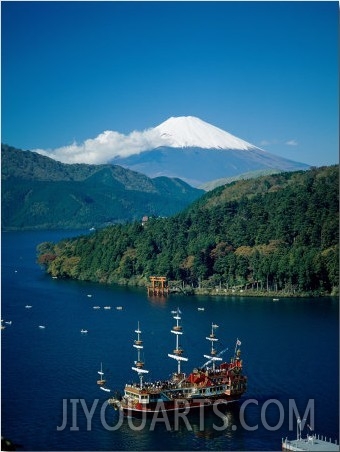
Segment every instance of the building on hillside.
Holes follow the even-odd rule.
[[[149,217],[147,216],[143,216],[142,219],[142,226],[146,226],[145,225],[149,219]]]

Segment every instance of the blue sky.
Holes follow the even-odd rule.
[[[125,134],[156,126],[171,116],[196,116],[274,154],[316,166],[338,163],[338,2],[317,1],[287,2],[87,2],[32,2],[2,1],[1,5],[2,25],[2,142],[23,149],[53,149],[96,137],[107,129]]]

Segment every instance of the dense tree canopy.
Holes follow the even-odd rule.
[[[299,293],[329,294],[338,292],[338,165],[305,171],[267,176],[250,181],[240,181],[218,188],[202,197],[183,212],[167,219],[151,219],[143,226],[139,223],[108,227],[91,235],[63,241],[57,244],[45,243],[39,246],[39,260],[53,276],[66,277],[109,283],[145,283],[150,275],[165,275],[171,280],[180,281],[193,287],[238,287]]]

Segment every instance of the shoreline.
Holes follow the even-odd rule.
[[[245,297],[271,298],[275,301],[279,301],[280,298],[322,298],[337,297],[338,295],[337,293],[333,294],[324,293],[320,294],[307,293],[303,292],[285,292],[275,291],[269,292],[249,290],[235,290],[235,291],[228,289],[223,290],[209,289],[193,289],[187,293],[185,293],[189,296],[200,296],[223,297],[236,297],[240,298]],[[176,292],[170,291],[170,294],[180,294],[185,292],[174,291]]]
[[[171,295],[201,296],[222,297],[247,297],[270,298],[277,302],[280,298],[322,298],[339,297],[339,292],[338,287],[334,287],[331,293],[320,292],[305,292],[282,290],[245,289],[235,288],[206,287],[202,288],[186,286],[183,287],[182,284],[177,281],[168,281],[167,289],[167,293],[157,295],[153,295],[165,297]],[[86,281],[101,284],[133,287],[143,289],[148,292],[149,283],[144,277],[138,278],[125,279],[121,278],[118,280],[108,282],[94,279],[86,280],[56,275],[52,275],[47,269],[46,273],[53,278],[68,279],[82,281]]]
[[[335,287],[331,293],[325,293],[323,292],[319,293],[307,292],[271,290],[251,289],[240,289],[213,287],[215,288],[202,288],[186,286],[182,287],[177,281],[168,281],[168,294],[163,296],[174,295],[201,296],[224,297],[248,297],[271,298],[275,301],[281,298],[320,298],[339,297],[339,292],[338,287]],[[144,288],[147,292],[148,282],[142,279],[137,279],[125,280],[121,279],[118,281],[112,282],[112,284],[123,285],[131,287],[135,287]]]

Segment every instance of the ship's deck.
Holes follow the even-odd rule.
[[[302,439],[300,440],[283,440],[282,445],[282,450],[285,451],[302,452],[306,451],[311,452],[333,452],[340,451],[340,447],[339,444],[314,437],[313,440]]]

